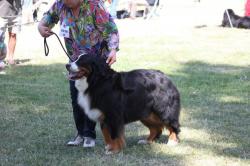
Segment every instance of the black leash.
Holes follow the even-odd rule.
[[[60,39],[56,33],[52,32],[57,38],[66,55],[67,55],[71,62],[73,62],[73,60],[67,52],[62,43]],[[49,47],[47,43],[46,37],[44,37],[44,46],[45,56],[48,56],[49,52]]]

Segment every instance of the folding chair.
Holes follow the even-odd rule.
[[[145,12],[144,19],[149,19],[155,16],[158,16],[157,11],[160,5],[160,4],[159,0],[155,0],[154,4],[152,5],[154,6],[149,6],[149,8],[147,10],[149,11]]]

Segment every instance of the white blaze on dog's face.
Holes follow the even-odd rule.
[[[80,57],[84,55],[83,54],[79,55],[80,56],[76,59],[78,60],[73,61],[75,62],[70,63],[70,67],[73,72],[78,72],[79,70],[78,65],[76,63],[80,58]]]
[[[81,57],[85,55],[80,55],[77,60],[71,63],[66,64],[66,68],[69,72],[69,79],[71,80],[75,80],[82,79],[80,78],[86,77],[90,74],[91,70],[90,65],[85,62],[84,57]]]
[[[72,62],[74,63],[71,63],[70,67],[71,71],[75,72],[79,72],[79,69],[77,65],[76,66],[76,62]]]

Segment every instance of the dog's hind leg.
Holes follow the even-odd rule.
[[[138,141],[138,144],[149,144],[153,142],[157,139],[158,139],[162,132],[163,128],[164,127],[160,127],[161,126],[157,127],[149,127],[148,126],[150,133],[146,140],[144,139]]]
[[[172,146],[174,146],[178,144],[179,142],[178,134],[177,131],[175,131],[173,127],[167,126],[165,127],[169,130],[169,134],[168,141],[167,145]]]
[[[144,140],[139,140],[138,144],[147,144],[151,143],[161,136],[162,132],[164,128],[164,124],[163,123],[159,118],[158,116],[153,113],[147,118],[140,121],[145,125],[145,126],[149,128],[150,133],[146,140],[142,139]]]

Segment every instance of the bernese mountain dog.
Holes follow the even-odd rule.
[[[125,140],[124,129],[126,124],[137,121],[141,121],[149,130],[150,134],[145,140],[140,140],[138,144],[147,144],[151,143],[161,136],[164,129],[165,128],[169,130],[168,140],[167,144],[172,145],[176,145],[179,141],[178,134],[180,131],[179,117],[180,113],[180,95],[176,87],[166,75],[160,71],[156,70],[152,70],[140,69],[127,72],[117,72],[110,68],[103,57],[86,54],[81,56],[74,62],[66,64],[66,67],[69,72],[69,79],[75,80],[75,85],[78,90],[78,103],[83,109],[86,115],[92,120],[96,122],[100,122],[100,125],[104,138],[106,154],[112,154],[121,151],[125,146]]]

